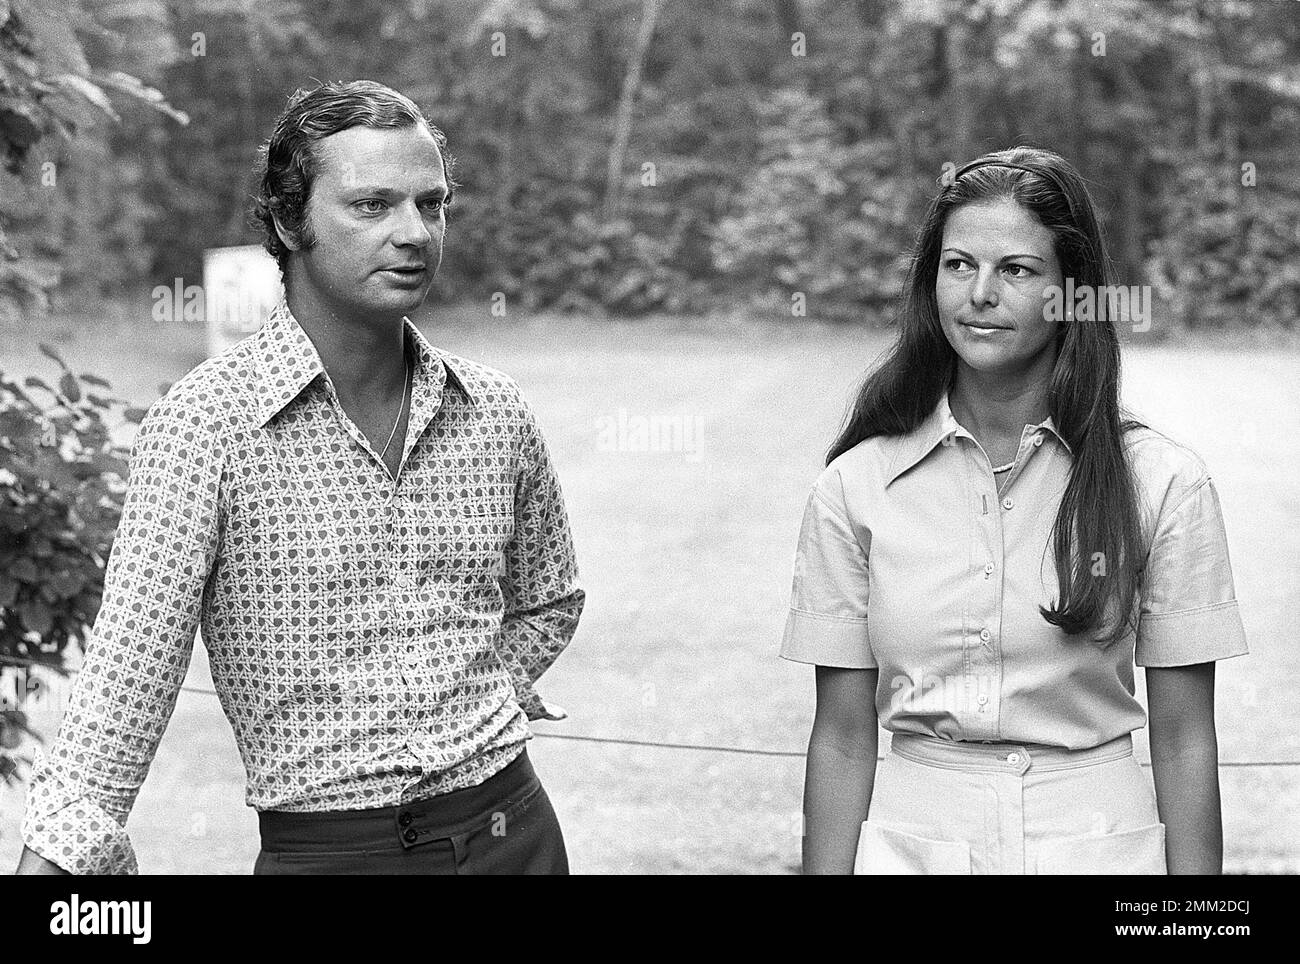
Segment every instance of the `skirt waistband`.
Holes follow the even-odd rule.
[[[507,766],[480,784],[459,789],[425,799],[388,807],[359,810],[313,812],[258,811],[262,848],[267,851],[295,851],[302,852],[407,847],[464,833],[485,823],[523,798],[539,783],[526,750],[522,750]]]
[[[1109,762],[1131,756],[1133,752],[1131,734],[1126,734],[1092,748],[1074,749],[1028,743],[986,743],[944,740],[908,733],[893,733],[890,750],[904,758],[921,764],[951,769],[1025,773],[1031,768],[1037,771],[1060,770]]]

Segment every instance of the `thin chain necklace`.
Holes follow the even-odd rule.
[[[403,394],[397,415],[396,421],[385,445],[381,451],[380,455],[381,461],[385,456],[391,443],[402,418],[403,412],[405,408],[409,386],[409,360],[404,349],[404,383]]]

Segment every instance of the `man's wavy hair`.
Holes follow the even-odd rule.
[[[310,90],[298,89],[289,99],[268,141],[260,147],[257,171],[258,186],[250,217],[252,225],[262,230],[264,247],[278,262],[281,272],[285,274],[290,250],[277,234],[275,220],[304,249],[316,243],[306,218],[307,201],[319,166],[314,144],[325,137],[356,126],[375,128],[401,128],[423,124],[435,139],[443,164],[449,192],[445,204],[451,202],[453,160],[447,150],[447,138],[412,100],[397,91],[374,81],[361,80],[346,82],[328,82]]]

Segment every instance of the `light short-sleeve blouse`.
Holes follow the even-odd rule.
[[[1146,725],[1146,715],[1134,692],[1134,666],[1179,666],[1226,658],[1248,652],[1235,592],[1219,498],[1205,465],[1195,452],[1152,429],[1134,429],[1124,440],[1138,483],[1147,556],[1137,629],[1108,646],[1090,640],[1087,632],[1071,636],[1042,618],[1038,607],[1052,608],[1058,591],[1051,531],[1069,476],[1073,456],[1050,419],[1023,429],[1015,467],[999,494],[992,465],[976,439],[954,419],[946,392],[928,419],[910,434],[869,438],[833,460],[819,476],[807,501],[797,548],[792,598],[780,655],[794,661],[839,667],[880,669],[876,706],[883,728],[949,740],[1037,743],[1076,749],[1096,746]],[[1089,565],[1106,565],[1090,554]]]

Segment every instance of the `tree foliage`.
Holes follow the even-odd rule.
[[[257,149],[289,92],[320,80],[368,76],[410,92],[448,133],[462,186],[453,209],[439,296],[487,302],[497,291],[519,306],[625,313],[705,310],[759,299],[776,306],[802,291],[815,317],[885,318],[920,211],[944,168],[987,150],[1030,142],[1068,155],[1095,185],[1120,271],[1128,283],[1158,283],[1185,323],[1293,325],[1299,221],[1300,7],[1229,0],[863,0],[847,4],[823,0],[421,0],[307,4],[297,0],[159,0],[130,4],[80,0],[76,15],[37,44],[31,17],[12,16],[0,36],[8,77],[22,57],[66,79],[0,103],[0,125],[19,147],[74,112],[120,112],[123,124],[77,140],[56,191],[33,191],[42,227],[22,268],[29,289],[51,286],[103,295],[138,293],[180,277],[197,283],[203,248],[257,241],[245,215]],[[143,107],[115,108],[106,79],[127,63],[194,120],[184,128]],[[1244,163],[1258,171],[1254,185],[1241,183]]]
[[[14,667],[43,666],[60,671],[68,643],[83,640],[100,607],[104,570],[121,511],[127,473],[126,450],[112,434],[124,422],[139,422],[144,412],[109,394],[110,384],[98,375],[73,372],[55,349],[43,344],[40,350],[59,365],[61,376],[52,384],[31,375],[20,384],[0,371],[0,671],[12,672]],[[185,118],[154,89],[122,71],[98,68],[98,51],[117,37],[112,27],[129,31],[109,60],[143,39],[137,19],[162,23],[163,6],[140,2],[124,12],[105,2],[70,8],[41,0],[0,0],[0,154],[4,167],[0,223],[19,221],[19,239],[11,243],[0,229],[0,307],[27,309],[40,302],[56,279],[62,252],[81,243],[102,244],[114,234],[90,221],[67,226],[53,238],[24,250],[22,228],[49,228],[49,219],[22,179],[34,169],[51,189],[58,185],[58,163],[33,158],[47,141],[79,144],[86,177],[69,192],[64,204],[79,204],[108,219],[118,208],[86,193],[97,169],[114,161],[105,139],[94,134],[93,123],[100,118],[122,122],[114,96],[183,122]],[[22,707],[0,706],[0,779],[11,780],[19,758],[9,754],[30,731]],[[26,239],[39,242],[43,231],[30,229]],[[147,261],[136,261],[136,270],[147,270]]]

